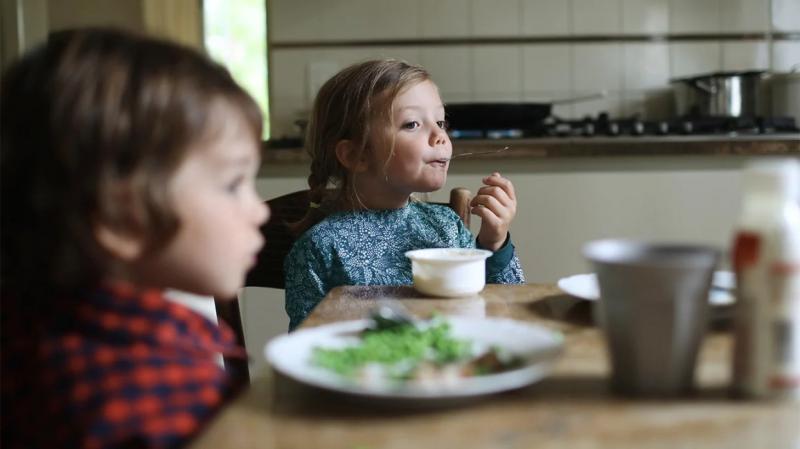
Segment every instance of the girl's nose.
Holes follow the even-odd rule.
[[[443,145],[443,144],[447,143],[447,138],[448,140],[447,134],[445,130],[437,126],[433,130],[431,136],[431,146]]]

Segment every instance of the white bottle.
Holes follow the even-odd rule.
[[[800,163],[796,160],[762,160],[747,165],[744,175],[744,192],[742,213],[738,225],[733,254],[733,263],[737,276],[737,298],[734,328],[733,384],[734,392],[741,396],[762,398],[775,397],[800,399],[800,204]]]

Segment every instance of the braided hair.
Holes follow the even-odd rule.
[[[309,206],[306,215],[299,221],[292,224],[293,231],[299,235],[333,211],[346,209],[361,204],[354,186],[354,177],[339,160],[336,153],[336,145],[343,140],[350,140],[354,149],[353,157],[357,159],[367,156],[372,149],[368,146],[369,137],[376,131],[392,125],[392,106],[396,97],[411,86],[430,79],[430,75],[424,68],[400,60],[388,58],[365,61],[349,66],[332,77],[320,88],[314,103],[309,123],[305,144],[312,161],[308,178],[309,192]]]

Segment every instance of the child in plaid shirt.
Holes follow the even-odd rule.
[[[1,303],[2,307],[2,446],[6,448],[55,448],[174,447],[187,443],[232,393],[231,381],[216,361],[217,354],[242,354],[231,333],[181,305],[165,300],[164,289],[175,289],[214,297],[234,297],[264,241],[258,229],[270,213],[253,188],[258,167],[262,117],[255,102],[234,82],[226,70],[195,51],[158,40],[112,30],[76,30],[52,35],[46,44],[23,57],[4,74],[0,100],[2,127]]]

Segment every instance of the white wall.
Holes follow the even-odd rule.
[[[800,33],[800,0],[406,0],[273,0],[269,3],[271,127],[274,137],[296,135],[295,119],[306,117],[319,85],[338,70],[360,60],[379,57],[395,57],[426,66],[439,86],[444,102],[485,101],[549,101],[606,90],[609,95],[603,99],[556,107],[554,113],[566,119],[606,111],[614,118],[638,114],[647,119],[665,119],[674,114],[669,78],[719,71],[770,69],[787,72],[793,64],[800,63],[800,39],[770,40],[767,33]],[[391,45],[374,45],[375,41],[391,41]],[[535,41],[543,36],[552,40]]]
[[[744,159],[730,156],[692,157],[641,157],[633,158],[572,158],[532,161],[455,161],[446,187],[431,196],[433,201],[445,201],[451,187],[462,186],[476,192],[482,176],[496,169],[513,180],[518,194],[518,213],[511,230],[528,282],[554,282],[561,277],[590,270],[580,253],[582,245],[592,239],[611,236],[708,243],[727,250],[738,211],[740,191],[739,170]],[[283,290],[247,288],[242,303],[247,344],[254,356],[254,369],[265,367],[261,349],[268,338],[286,331],[288,323],[283,307]],[[266,167],[258,183],[259,192],[266,198],[305,188],[305,165]],[[480,225],[476,218],[475,229]]]

